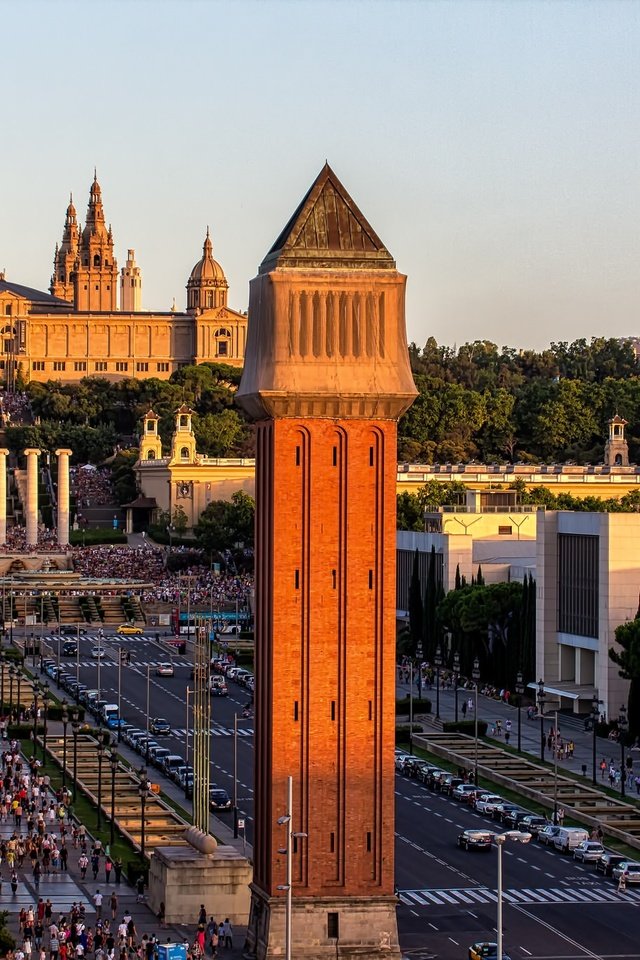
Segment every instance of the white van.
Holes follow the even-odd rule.
[[[562,827],[553,839],[553,844],[555,848],[565,853],[571,852],[582,842],[589,840],[589,833],[585,830],[581,828],[566,828]]]

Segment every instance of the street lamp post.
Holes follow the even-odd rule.
[[[621,748],[621,796],[624,797],[626,792],[625,784],[626,780],[625,751],[625,737],[627,726],[627,707],[623,704],[620,708],[618,722],[619,735]]]
[[[436,668],[436,720],[440,719],[439,706],[440,708],[440,668],[442,665],[442,652],[441,647],[439,644],[436,648],[434,658],[434,664]]]
[[[16,714],[17,722],[20,722],[21,714],[21,686],[23,678],[22,670],[23,660],[20,660],[20,666],[15,666],[15,670],[17,678],[17,693]]]
[[[457,724],[459,715],[458,712],[458,692],[460,668],[460,654],[456,651],[453,658],[454,683],[455,711],[455,721]]]
[[[48,711],[49,701],[51,697],[48,680],[43,685],[44,688],[42,696],[44,717],[43,740],[43,756],[42,765],[44,770],[46,764],[47,739],[48,733]]]
[[[472,677],[474,681],[475,704],[474,707],[474,735],[475,741],[474,764],[474,783],[477,788],[478,784],[478,684],[480,677],[480,670],[479,659],[477,656],[473,662]]]
[[[104,741],[100,735],[97,749],[98,761],[98,781],[97,804],[97,830],[100,830],[102,825],[102,765],[105,749]]]
[[[40,690],[40,683],[36,680],[33,685],[34,701],[34,712],[33,735],[33,755],[34,759],[37,759],[36,747],[37,743],[38,706],[38,701]]]
[[[553,740],[554,758],[554,802],[553,823],[558,826],[558,755],[559,751],[558,746],[559,733],[558,720],[558,712],[556,709],[554,716],[554,736]]]
[[[544,682],[541,678],[538,683],[537,702],[538,700],[538,709],[540,717],[540,733],[541,737],[540,752],[541,761],[544,762],[545,755],[544,752],[544,706],[546,699],[544,687]]]
[[[285,960],[292,960],[292,905],[293,867],[293,845],[296,838],[307,838],[306,832],[293,832],[293,815],[292,811],[293,803],[292,797],[293,789],[293,781],[291,775],[287,779],[287,810],[286,814],[278,818],[278,825],[287,826],[287,840],[285,848],[280,848],[278,852],[286,855],[286,883],[277,885],[277,889],[286,892],[285,916]]]
[[[144,859],[145,853],[145,811],[148,792],[147,770],[143,767],[140,771],[140,783],[138,789],[141,805],[141,854]]]
[[[66,787],[67,765],[67,728],[69,720],[68,705],[66,699],[62,701],[62,712],[61,717],[63,725],[63,758],[62,781],[63,791]]]
[[[13,664],[8,667],[9,679],[9,715],[11,719],[13,715],[13,684],[16,671]]]
[[[121,711],[121,682],[122,660],[122,646],[120,646],[118,652],[118,682],[117,693],[118,715],[117,739],[118,745],[121,741],[121,720],[122,716]]]
[[[73,749],[73,802],[76,803],[77,791],[77,740],[80,727],[78,710],[74,710],[72,714]]]
[[[111,804],[110,827],[110,849],[113,849],[115,832],[115,782],[118,760],[118,756],[113,747],[112,746],[109,759],[111,770]]]
[[[145,760],[145,764],[149,764],[149,738],[150,730],[150,663],[147,663],[146,692],[146,737]]]
[[[4,650],[0,650],[0,710],[4,716],[4,693],[5,671],[6,656]]]
[[[516,683],[515,687],[518,698],[518,752],[522,753],[521,740],[521,718],[522,696],[525,690],[523,680],[523,675],[521,671],[518,671],[516,679]]]
[[[528,843],[531,839],[531,834],[516,830],[512,830],[495,836],[494,839],[498,849],[498,864],[497,877],[498,881],[497,898],[497,960],[503,960],[503,881],[502,858],[502,848],[507,841],[513,841],[523,843]]]
[[[593,694],[592,705],[593,731],[592,760],[592,781],[595,786],[597,782],[597,774],[596,770],[597,760],[597,729],[599,716],[600,701],[597,689]]]
[[[189,755],[190,733],[190,696],[194,691],[187,685],[186,692],[186,766],[189,767]],[[184,787],[185,799],[189,799],[189,789],[188,768],[185,777],[185,782]],[[192,783],[192,793],[193,791],[193,781]]]

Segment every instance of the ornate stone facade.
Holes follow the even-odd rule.
[[[130,248],[126,264],[119,273],[111,227],[106,225],[100,185],[94,176],[84,228],[80,229],[72,198],[67,208],[61,245],[56,245],[50,294],[9,281],[0,273],[0,308],[2,347],[0,373],[11,388],[20,369],[25,379],[75,381],[87,376],[103,376],[111,380],[131,377],[168,379],[173,371],[186,364],[211,361],[243,366],[248,315],[232,310],[227,303],[228,284],[221,266],[214,260],[208,227],[201,258],[193,268],[187,286],[187,311],[148,312],[142,310],[142,275]],[[118,310],[118,285],[121,292]]]

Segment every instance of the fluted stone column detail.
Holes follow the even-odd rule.
[[[70,498],[69,475],[69,458],[73,451],[69,449],[63,448],[55,451],[58,458],[57,517],[57,535],[58,543],[62,546],[69,545],[69,514]]]
[[[26,545],[33,546],[37,545],[38,535],[38,459],[42,450],[35,448],[27,448],[24,452],[27,459],[27,492],[26,515]]]
[[[6,523],[7,517],[7,464],[6,459],[10,451],[5,448],[0,448],[0,544],[6,544],[6,533],[7,527]]]

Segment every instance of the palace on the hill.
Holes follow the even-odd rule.
[[[213,257],[208,227],[201,259],[195,264],[188,280],[186,311],[151,312],[142,310],[142,276],[133,250],[129,248],[126,264],[119,270],[115,257],[113,233],[105,218],[100,185],[94,176],[84,227],[79,223],[72,199],[68,205],[61,244],[55,248],[53,273],[48,293],[10,281],[0,272],[0,300],[1,338],[0,373],[10,389],[19,371],[26,380],[48,380],[75,381],[87,376],[101,376],[110,380],[154,377],[166,379],[182,365],[218,361],[235,366],[243,366],[247,329],[247,314],[231,310],[227,303],[228,284],[222,267]]]

